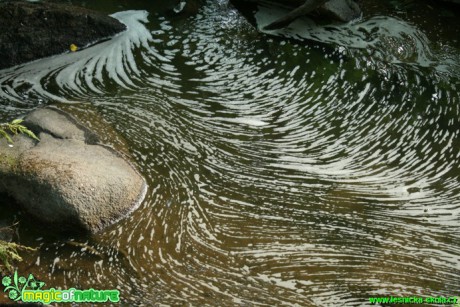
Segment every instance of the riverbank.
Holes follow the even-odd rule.
[[[82,48],[108,38],[126,29],[126,27],[117,20],[98,12],[67,4],[50,3],[41,1],[36,3],[16,0],[18,1],[0,1],[0,69],[6,68],[45,57],[70,51],[72,45]]]

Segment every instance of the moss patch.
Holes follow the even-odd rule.
[[[18,261],[22,261],[21,257],[18,253],[18,251],[27,251],[31,252],[36,250],[36,249],[18,244],[17,243],[7,242],[0,240],[0,267],[2,266],[7,267],[5,268],[11,272],[12,268],[11,266],[13,262]]]
[[[4,168],[11,169],[15,168],[18,165],[19,161],[17,158],[17,157],[11,155],[3,154],[0,153],[0,169]]]

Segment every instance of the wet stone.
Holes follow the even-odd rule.
[[[40,137],[39,143],[21,135],[14,137],[14,147],[9,147],[4,139],[0,141],[0,192],[7,193],[17,200],[26,212],[47,224],[59,229],[81,230],[95,233],[125,216],[139,205],[146,193],[146,184],[143,177],[137,172],[133,165],[110,147],[97,143],[97,139],[84,129],[72,116],[57,109],[41,109],[33,112],[26,117],[24,123]]]

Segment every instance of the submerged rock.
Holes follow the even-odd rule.
[[[233,0],[233,3],[239,8],[244,8],[245,4],[250,5],[256,3],[272,6],[275,8],[279,7],[291,9],[291,11],[264,27],[265,30],[273,30],[285,27],[301,16],[310,15],[314,15],[319,18],[324,17],[330,18],[342,22],[348,22],[361,16],[362,12],[358,4],[353,0],[267,0]]]
[[[344,22],[348,22],[357,18],[361,16],[362,12],[358,4],[352,0],[329,0],[320,8],[321,12],[325,14],[329,14],[330,16],[336,20]]]
[[[169,14],[173,16],[178,16],[182,17],[182,18],[196,15],[203,4],[203,0],[178,0],[180,1],[176,1],[176,3],[174,7],[169,11]]]
[[[53,108],[37,109],[27,116],[24,123],[40,137],[39,143],[22,135],[15,136],[13,147],[8,146],[5,140],[0,140],[0,192],[7,193],[16,199],[26,211],[41,221],[58,228],[84,230],[94,233],[122,218],[140,204],[146,192],[146,183],[133,166],[114,150],[98,143],[98,137],[80,124],[68,114]]]
[[[97,42],[124,30],[126,27],[116,19],[84,8],[63,4],[37,2],[33,3],[22,1],[5,1],[0,3],[0,69],[16,65],[67,51],[72,44],[81,47]]]

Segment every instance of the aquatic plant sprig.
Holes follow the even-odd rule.
[[[12,145],[13,141],[10,135],[10,134],[15,135],[20,134],[18,133],[24,134],[38,141],[39,141],[39,139],[33,132],[23,125],[21,123],[24,121],[21,119],[16,119],[9,123],[0,124],[0,138],[4,138]]]
[[[11,263],[11,262],[16,261],[22,261],[22,259],[18,253],[18,250],[29,251],[36,251],[36,249],[31,247],[24,246],[16,243],[10,242],[8,242],[0,240],[0,268],[3,264],[10,272],[12,270]]]

